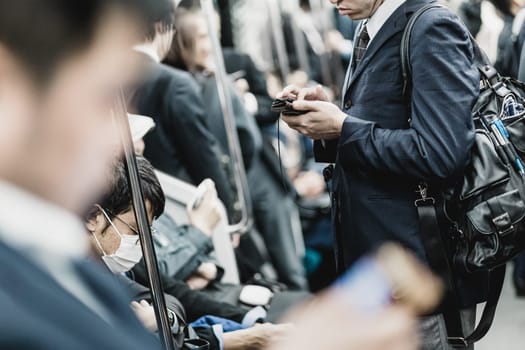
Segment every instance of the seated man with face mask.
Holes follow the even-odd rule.
[[[154,239],[159,270],[162,275],[169,276],[181,281],[185,281],[192,289],[200,289],[206,287],[211,281],[219,281],[225,272],[210,255],[214,249],[212,236],[221,219],[222,205],[218,198],[218,194],[214,182],[206,178],[201,184],[206,188],[199,206],[187,205],[188,225],[178,225],[171,216],[165,213],[155,220],[151,228],[156,232]],[[157,125],[153,119],[147,116],[128,114],[128,119],[134,145],[135,155],[144,155],[145,145],[143,138]],[[139,283],[147,283],[147,276],[145,266],[142,262],[134,266],[133,271]]]
[[[166,279],[172,279],[185,282],[191,289],[200,291],[210,298],[234,305],[245,307],[263,306],[268,311],[266,320],[270,322],[277,320],[291,307],[301,301],[310,297],[309,293],[290,291],[277,291],[257,285],[244,285],[232,284],[222,281],[224,270],[214,258],[214,246],[212,237],[221,217],[221,206],[215,186],[212,180],[206,179],[198,186],[206,189],[203,193],[201,199],[194,199],[200,203],[197,207],[189,202],[186,206],[188,218],[188,225],[178,225],[170,214],[165,212],[153,222],[152,228],[155,232],[154,239],[157,259],[160,274]],[[150,117],[135,115],[129,115],[129,122],[136,154],[141,154],[145,147],[142,138],[156,125]],[[144,261],[139,261],[130,272],[135,281],[143,285],[148,285],[148,276]]]
[[[110,173],[109,189],[106,195],[93,207],[86,220],[86,227],[89,232],[94,251],[111,271],[126,285],[140,303],[133,303],[132,307],[148,329],[155,331],[157,327],[153,310],[142,298],[149,299],[143,288],[137,286],[130,271],[143,256],[138,236],[137,226],[132,205],[131,193],[123,162],[117,162]],[[232,349],[259,348],[288,330],[288,326],[265,324],[248,328],[265,316],[264,310],[256,308],[246,312],[244,309],[216,301],[199,292],[190,290],[186,284],[171,279],[163,281],[164,290],[170,294],[167,298],[173,325],[185,325],[187,321],[192,322],[203,316],[212,315],[224,319],[224,321],[209,328],[197,328],[198,335],[209,342],[212,349]],[[164,212],[165,199],[163,191],[150,163],[140,156],[137,161],[149,219],[151,222]],[[180,336],[179,327],[175,327],[174,335]],[[183,307],[178,308],[175,298],[179,299]],[[227,328],[240,330],[226,333]]]

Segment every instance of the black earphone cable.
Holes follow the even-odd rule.
[[[280,119],[277,122],[277,149],[279,164],[281,181],[282,187],[284,192],[290,194],[295,205],[299,208],[303,210],[316,212],[317,210],[314,208],[308,208],[301,205],[298,200],[299,196],[298,192],[294,188],[290,188],[286,182],[281,154],[281,146]]]

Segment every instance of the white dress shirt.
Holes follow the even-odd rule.
[[[406,0],[384,0],[384,2],[379,6],[374,14],[369,18],[364,20],[361,26],[359,26],[354,38],[356,41],[359,34],[363,29],[362,26],[366,26],[368,33],[370,39],[367,46],[368,47],[373,40],[386,22],[391,16]],[[346,92],[350,80],[352,75],[352,62],[350,62],[346,72],[342,91]],[[344,99],[345,95],[343,92],[342,97],[341,106],[344,106]],[[324,147],[324,140],[322,140],[322,143]],[[352,56],[352,61],[354,59]]]
[[[153,46],[152,44],[138,44],[140,45],[135,45],[133,48],[135,51],[140,52],[148,56],[154,60],[155,62],[160,63],[161,61],[159,56],[156,50]]]
[[[382,27],[390,17],[406,0],[385,0],[378,8],[374,14],[368,19],[366,24],[368,32],[370,39],[371,43],[375,37]]]
[[[0,238],[2,242],[13,248],[31,260],[39,267],[46,271],[65,289],[107,321],[111,322],[110,317],[102,306],[92,294],[86,284],[78,275],[73,263],[87,258],[89,250],[89,242],[85,227],[80,219],[71,213],[26,191],[8,183],[0,181]]]

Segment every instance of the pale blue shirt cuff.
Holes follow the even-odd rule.
[[[222,325],[218,324],[214,325],[213,324],[212,329],[214,334],[218,342],[219,348],[220,350],[224,350],[224,346],[223,335],[224,334]]]
[[[242,321],[242,325],[247,328],[248,328],[254,325],[258,320],[262,319],[266,319],[267,315],[267,311],[261,306],[257,306],[249,311],[244,317]]]

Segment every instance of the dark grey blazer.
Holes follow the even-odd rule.
[[[231,214],[233,206],[233,195],[230,181],[220,158],[220,149],[216,138],[208,129],[204,107],[204,103],[197,83],[189,73],[157,63],[145,55],[137,53],[142,56],[147,72],[140,87],[135,91],[132,101],[133,107],[140,114],[150,116],[156,121],[156,128],[146,135],[144,139],[146,145],[145,156],[152,163],[154,167],[168,174],[192,183],[196,185],[206,178],[212,179],[215,183],[220,198]]]

